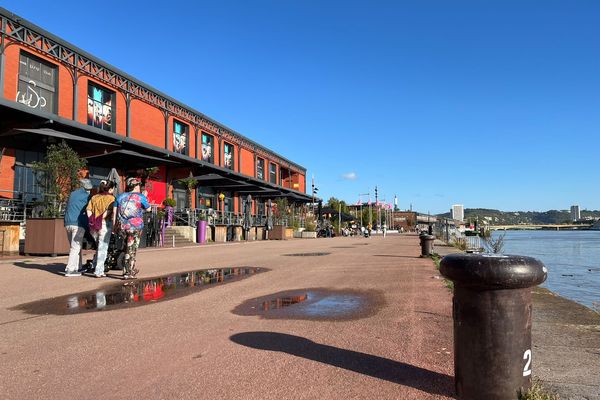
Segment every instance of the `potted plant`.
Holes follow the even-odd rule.
[[[304,238],[317,238],[316,225],[314,218],[309,218],[307,217],[305,221],[305,230],[301,232],[301,237]]]
[[[193,176],[190,171],[190,173],[189,177],[181,179],[177,181],[184,186],[186,190],[187,196],[187,202],[190,208],[192,207],[192,193],[198,184],[198,182]]]
[[[171,198],[165,198],[162,203],[165,209],[166,220],[166,224],[167,226],[171,226],[173,222],[174,214],[174,208],[176,204],[175,199]]]
[[[33,169],[37,172],[36,177],[39,183],[45,190],[42,206],[42,218],[29,218],[26,223],[25,254],[48,254],[54,256],[58,254],[67,254],[70,248],[67,237],[62,216],[64,212],[68,198],[71,192],[80,186],[79,180],[84,176],[82,172],[86,166],[86,160],[82,158],[64,142],[49,146],[44,160],[33,164]]]

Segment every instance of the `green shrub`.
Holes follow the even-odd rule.
[[[523,393],[519,393],[518,400],[559,400],[559,395],[547,392],[542,386],[540,381],[536,379],[533,383],[531,388],[527,392]]]

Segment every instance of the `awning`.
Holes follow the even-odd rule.
[[[250,177],[247,178],[235,176],[226,176],[214,173],[211,173],[203,175],[195,176],[199,186],[211,187],[219,190],[230,191],[245,196],[249,194],[256,198],[286,198],[291,201],[296,202],[307,202],[311,201],[311,197],[301,194],[292,192],[284,188],[279,188],[263,185],[257,180]]]
[[[94,166],[123,169],[128,170],[146,168],[169,165],[175,165],[179,164],[178,162],[162,158],[146,155],[129,150],[121,149],[109,152],[86,157],[89,165]]]
[[[96,151],[101,151],[110,148],[119,147],[119,145],[109,143],[76,135],[69,133],[47,128],[23,128],[21,129],[13,129],[0,134],[0,146],[23,150],[40,151],[45,151],[49,145],[59,143],[64,140],[71,147],[75,150],[85,151],[89,152]]]

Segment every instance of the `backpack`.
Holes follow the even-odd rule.
[[[96,216],[93,213],[92,215],[88,217],[88,221],[89,229],[93,231],[99,232],[102,228],[103,214]]]

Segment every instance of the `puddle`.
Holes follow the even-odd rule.
[[[296,256],[300,257],[305,256],[323,256],[331,254],[332,253],[326,252],[314,252],[310,253],[301,253],[287,254],[283,254],[283,256]]]
[[[105,311],[129,307],[133,307],[176,298],[188,295],[208,287],[242,279],[267,270],[263,268],[249,267],[234,267],[228,268],[212,269],[193,271],[152,278],[129,281],[123,284],[107,286],[100,289],[42,300],[17,306],[11,309],[24,311],[30,314],[46,314],[65,315],[96,311]]]
[[[369,243],[358,243],[354,244],[355,246],[360,245],[369,245]]]
[[[237,315],[246,316],[259,316],[268,319],[330,320],[334,321],[349,320],[364,318],[374,314],[385,304],[384,298],[381,292],[373,290],[369,291],[347,290],[332,290],[324,288],[312,288],[281,292],[248,300],[235,308],[232,312]]]

